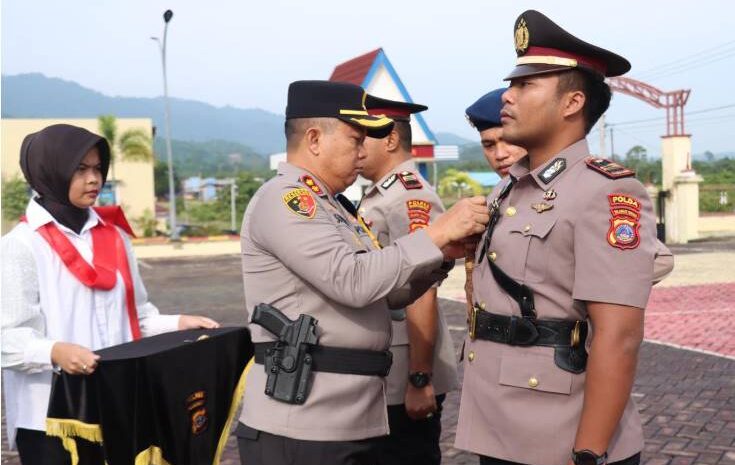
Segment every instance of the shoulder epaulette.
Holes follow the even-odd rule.
[[[585,160],[587,167],[598,172],[611,179],[615,179],[636,176],[634,171],[608,159],[594,157],[590,157]]]
[[[398,178],[406,189],[421,189],[423,185],[416,175],[409,171],[403,171],[397,174]]]
[[[326,196],[326,194],[314,180],[310,175],[304,173],[299,179],[303,184],[307,186],[310,190],[319,196],[322,197]]]

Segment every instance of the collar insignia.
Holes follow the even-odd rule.
[[[398,174],[394,173],[388,177],[380,186],[384,189],[388,189],[397,179],[397,175]]]
[[[547,184],[550,182],[562,172],[566,169],[566,160],[563,158],[557,158],[547,165],[539,175],[539,177],[543,182]]]

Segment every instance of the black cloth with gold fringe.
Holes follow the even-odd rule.
[[[77,376],[64,373],[54,375],[47,420],[47,434],[59,437],[71,455],[73,465],[105,465],[88,463],[77,452],[75,438],[82,438],[102,446],[107,465],[209,465],[218,463],[244,389],[245,377],[254,351],[249,331],[241,326],[228,328],[187,330],[163,334],[96,351],[101,357],[94,373],[87,376]]]

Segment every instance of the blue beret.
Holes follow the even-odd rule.
[[[500,113],[503,106],[502,95],[508,88],[501,88],[492,91],[484,95],[466,109],[466,117],[472,126],[480,132],[493,127],[501,126]]]

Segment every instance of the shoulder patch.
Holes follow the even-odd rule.
[[[419,180],[414,173],[407,171],[403,171],[397,174],[398,178],[406,189],[422,189],[422,184]]]
[[[539,178],[545,183],[547,184],[550,182],[562,172],[566,169],[566,160],[563,158],[556,158],[551,162],[547,165],[544,168],[539,174]]]
[[[284,203],[288,208],[289,210],[298,215],[310,219],[312,219],[315,215],[317,207],[316,203],[309,190],[302,188],[295,188],[284,194],[282,198]]]
[[[409,233],[416,231],[418,229],[424,228],[428,226],[430,221],[430,214],[432,206],[431,203],[425,200],[417,199],[411,199],[406,202],[409,221]]]
[[[618,193],[613,193],[608,195],[608,199],[611,213],[610,224],[607,237],[608,243],[612,246],[623,250],[628,249],[634,249],[640,244],[640,237],[639,232],[640,224],[639,220],[641,207],[640,201],[630,195]]]
[[[590,157],[585,160],[586,165],[591,169],[598,172],[611,179],[615,179],[635,176],[635,172],[615,162],[602,158]]]
[[[381,186],[383,189],[387,189],[390,187],[394,184],[398,177],[399,176],[395,173],[394,173],[388,177],[382,184],[381,182]]]
[[[321,197],[326,195],[324,192],[311,176],[307,174],[303,174],[299,179],[302,183],[306,185],[310,190],[316,194]]]

